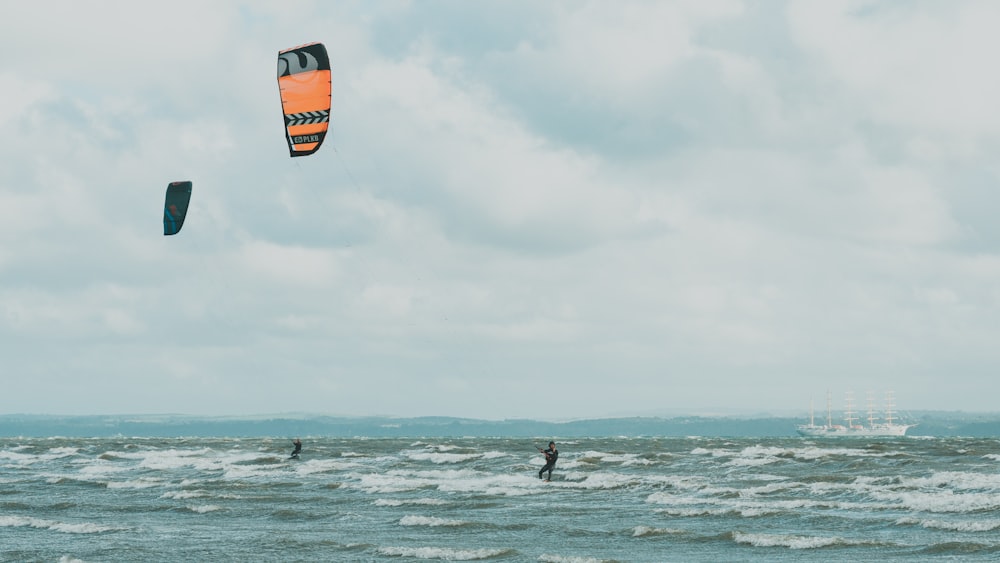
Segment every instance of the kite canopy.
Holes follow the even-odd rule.
[[[324,45],[320,43],[311,43],[282,51],[278,55],[277,74],[285,125],[285,131],[291,157],[308,155],[317,151],[321,145],[328,129],[331,104],[331,71],[329,59]]]
[[[164,226],[164,235],[173,235],[179,232],[184,222],[188,208],[192,191],[192,182],[188,181],[179,181],[168,184],[166,191],[163,222]]]

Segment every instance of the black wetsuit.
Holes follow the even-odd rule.
[[[539,478],[541,479],[546,471],[548,471],[548,480],[551,480],[551,475],[559,455],[557,449],[550,447],[550,448],[541,452],[545,455],[546,463],[539,472]]]
[[[295,447],[290,457],[297,457],[300,452],[301,452],[302,446],[301,442],[294,442],[295,446]]]

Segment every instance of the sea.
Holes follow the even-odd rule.
[[[918,437],[859,439],[672,437],[555,438],[560,454],[551,483],[536,475],[544,460],[538,450],[552,438],[304,438],[300,459],[289,459],[291,439],[259,438],[0,438],[0,560],[16,562],[188,561],[513,561],[557,563],[703,561],[1000,561],[1000,439]]]

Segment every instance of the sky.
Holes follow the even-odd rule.
[[[852,390],[859,403],[893,390],[897,408],[995,412],[1000,388],[1000,189],[1000,145],[999,3],[988,1],[712,1],[138,2],[40,0],[8,7],[0,26],[0,413],[245,415],[267,413],[562,419],[678,413],[800,412]],[[332,68],[331,134],[314,156],[288,157],[276,78],[277,51],[315,41],[326,44]],[[194,182],[191,209],[179,235],[162,236],[165,185],[180,179]]]

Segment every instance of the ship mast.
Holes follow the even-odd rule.
[[[853,391],[846,391],[846,409],[844,413],[844,417],[848,428],[853,428],[854,425],[853,422],[855,420],[853,407],[854,407],[853,401],[854,401]]]
[[[875,404],[874,393],[871,391],[867,391],[867,403],[868,419],[869,427],[874,427],[875,423],[875,416],[874,412],[875,408]]]
[[[887,391],[886,394],[885,404],[885,408],[886,414],[885,413],[886,422],[889,426],[893,424],[893,414],[894,402],[893,398],[892,391]]]
[[[826,401],[827,405],[827,420],[826,424],[827,428],[832,428],[832,422],[831,399],[831,394],[828,388],[827,393]]]

